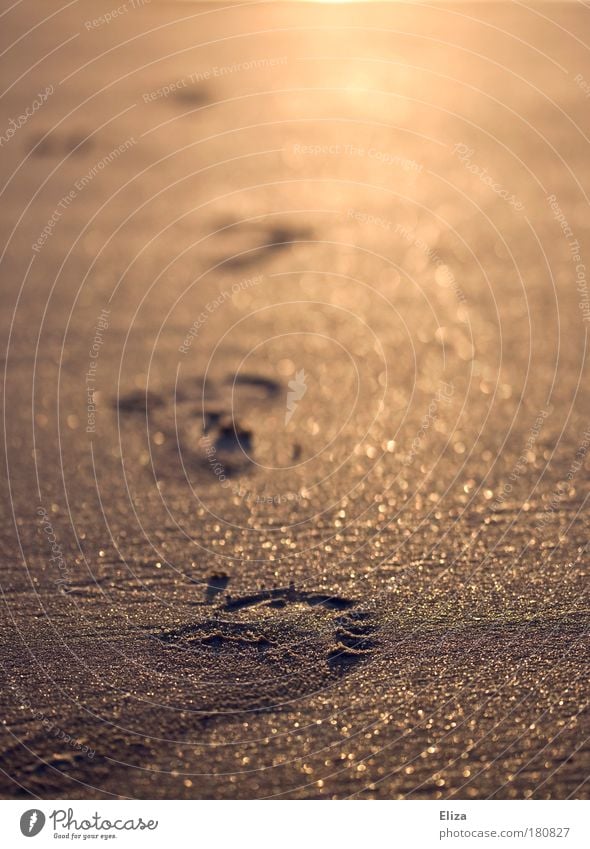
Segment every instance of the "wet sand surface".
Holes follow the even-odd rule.
[[[586,356],[590,311],[584,264],[590,254],[588,203],[588,9],[580,5],[254,5],[129,4],[109,23],[101,19],[111,4],[77,3],[67,8],[25,1],[2,11],[2,204],[0,218],[3,359],[5,368],[0,645],[2,712],[0,794],[6,798],[586,798],[588,794],[588,481],[590,429]],[[48,85],[45,102],[12,134],[6,130]]]

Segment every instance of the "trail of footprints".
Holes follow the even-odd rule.
[[[255,429],[262,431],[268,408],[286,398],[286,387],[265,374],[241,372],[227,375],[222,381],[198,378],[186,380],[171,392],[163,395],[150,391],[133,391],[116,399],[115,405],[123,418],[146,416],[149,430],[158,431],[164,434],[168,462],[173,457],[181,460],[184,474],[190,474],[190,466],[212,467],[205,447],[211,446],[226,475],[230,476],[248,470],[254,462]],[[225,247],[230,243],[235,250],[221,261],[231,267],[246,267],[277,255],[281,256],[295,244],[312,240],[313,230],[294,222],[270,224],[266,221],[231,221],[220,229]],[[280,456],[272,456],[270,465],[284,465],[301,457],[301,447],[298,443],[282,444],[274,447]],[[178,474],[178,469],[166,462],[158,472]]]
[[[218,574],[209,576],[202,601],[194,603],[194,620],[167,629],[147,628],[155,642],[152,663],[163,676],[170,676],[190,692],[193,707],[202,717],[246,711],[273,710],[298,698],[322,691],[369,660],[377,649],[380,624],[375,613],[355,599],[296,587],[265,588],[250,594],[233,595],[228,575]],[[285,397],[282,386],[263,374],[245,373],[208,384],[204,393],[202,381],[186,382],[167,396],[137,391],[117,399],[119,415],[151,429],[163,430],[173,450],[182,452],[184,471],[191,463],[202,470],[210,467],[200,447],[206,436],[227,474],[244,472],[257,456],[256,423],[265,421],[264,409]],[[173,464],[168,463],[167,475],[175,472]]]

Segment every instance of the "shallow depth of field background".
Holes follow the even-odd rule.
[[[0,792],[4,798],[587,798],[588,473],[590,440],[587,357],[590,298],[587,281],[590,64],[585,4],[296,4],[70,3],[23,1],[0,9],[0,248],[4,450],[2,469],[0,662],[3,671]]]

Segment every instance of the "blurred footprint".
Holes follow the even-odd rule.
[[[43,138],[44,134],[38,134],[32,137],[30,147],[32,153],[36,156],[48,157],[50,156],[62,158],[71,153],[78,155],[85,153],[94,146],[94,142],[87,138],[87,132],[81,130],[62,134],[53,132]]]
[[[247,268],[275,255],[285,252],[295,244],[301,241],[309,241],[313,236],[313,231],[307,227],[278,225],[268,228],[239,222],[222,232],[225,240],[226,254],[228,248],[233,253],[222,262],[226,267],[235,268]]]

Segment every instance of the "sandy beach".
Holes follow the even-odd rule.
[[[588,7],[576,3],[354,4],[101,2],[7,2],[0,9],[0,249],[4,443],[0,589],[0,796],[5,799],[528,799],[588,799],[588,576],[590,433],[587,357],[590,304]]]

